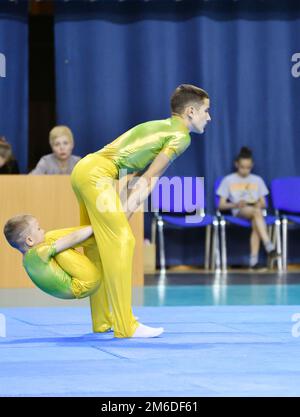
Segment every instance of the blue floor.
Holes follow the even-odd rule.
[[[89,309],[85,307],[4,308],[0,310],[6,317],[7,337],[0,338],[0,396],[300,396],[300,338],[292,337],[292,315],[300,312],[300,305],[196,306],[164,306],[134,306],[134,311],[143,323],[155,326],[164,326],[165,332],[161,337],[153,339],[114,339],[112,333],[91,334]],[[182,299],[187,295],[182,291]]]

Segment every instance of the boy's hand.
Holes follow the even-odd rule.
[[[139,207],[152,191],[156,184],[159,178],[172,162],[168,156],[164,152],[160,152],[141,176],[140,176],[128,198],[127,205],[127,218],[129,219],[135,210]]]

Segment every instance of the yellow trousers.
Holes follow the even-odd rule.
[[[105,331],[113,325],[115,337],[123,338],[132,336],[139,324],[133,315],[131,306],[132,298],[132,267],[135,239],[119,198],[114,180],[118,178],[118,169],[112,161],[96,153],[86,155],[76,164],[71,175],[71,183],[79,203],[80,213],[80,225],[92,224],[97,247],[89,251],[84,250],[86,255],[97,267],[101,276],[99,289],[90,296],[90,302],[93,326],[95,332]],[[112,310],[111,315],[110,306]]]
[[[101,276],[97,267],[86,255],[84,255],[75,249],[77,247],[83,247],[86,253],[94,252],[97,256],[97,247],[95,237],[91,235],[91,237],[69,249],[63,251],[56,255],[55,256],[55,260],[62,269],[71,276],[70,294],[71,298],[84,298],[91,295],[93,293],[99,288]],[[76,227],[59,229],[47,232],[45,237],[46,237],[47,244],[53,242],[82,228],[82,227]]]

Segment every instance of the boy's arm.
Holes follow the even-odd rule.
[[[119,182],[118,186],[119,186],[118,192],[123,206],[124,206],[135,188],[135,185],[139,177],[140,177],[145,173],[148,168],[148,166],[141,171],[137,171],[127,175],[127,176],[122,178]]]
[[[131,192],[127,202],[127,218],[130,218],[133,213],[150,194],[159,178],[168,167],[172,161],[164,152],[160,152],[153,161],[143,175],[141,175]]]
[[[93,230],[91,226],[87,226],[87,227],[82,228],[71,233],[57,240],[56,239],[55,246],[56,250],[55,253],[57,254],[65,250],[75,246],[89,238],[93,234]]]
[[[45,237],[45,238],[48,242],[50,240],[53,242],[57,241],[57,240],[66,236],[78,230],[80,230],[90,225],[88,222],[87,224],[79,226],[65,228],[52,230],[46,232]]]

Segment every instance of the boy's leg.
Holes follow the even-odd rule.
[[[90,297],[90,307],[92,319],[93,332],[104,332],[110,329],[112,325],[112,315],[110,311],[109,302],[103,276],[103,267],[99,256],[99,252],[95,238],[93,236],[81,244],[84,249],[84,253],[97,268],[101,277],[99,287]],[[79,204],[80,216],[80,225],[90,225],[91,223],[85,204],[78,193],[74,190],[76,196]]]
[[[89,258],[78,251],[72,248],[61,252],[55,256],[55,260],[64,271],[71,276],[72,280],[71,285],[71,289],[73,293],[76,298],[83,298],[88,296],[95,292],[99,287],[101,281],[101,277],[99,271],[93,263],[89,259]]]
[[[94,236],[92,236],[83,242],[74,246],[74,247],[63,251],[55,256],[55,259],[62,269],[72,277],[74,295],[78,298],[82,298],[89,295],[99,288],[100,282],[102,279],[101,273],[97,268],[90,260],[87,256],[74,249],[76,247],[81,247],[91,248],[96,247],[96,242]],[[85,226],[74,227],[54,230],[46,233],[46,238],[48,242],[55,241]]]
[[[132,264],[135,240],[128,222],[113,184],[101,179],[97,185],[88,184],[83,187],[81,196],[84,201],[93,229],[99,252],[104,272],[104,280],[108,291],[113,313],[113,323],[114,333],[116,337],[131,337],[139,325],[132,313],[131,303],[132,295]]]
[[[112,325],[112,314],[110,310],[108,297],[105,285],[103,268],[100,260],[99,253],[96,241],[94,236],[83,242],[84,252],[85,254],[96,267],[99,272],[101,278],[98,289],[94,293],[90,295],[90,306],[92,318],[93,330],[95,332],[104,332],[110,329]]]

